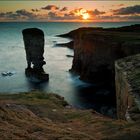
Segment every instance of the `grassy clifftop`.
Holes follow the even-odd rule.
[[[122,121],[118,120],[114,120],[101,115],[92,110],[82,110],[73,108],[67,104],[67,102],[61,97],[57,95],[53,94],[48,94],[35,91],[35,92],[15,94],[13,95],[0,95],[0,139],[5,140],[18,139],[35,140],[102,140],[114,140],[118,139],[129,140],[136,139],[134,140],[140,139],[140,127],[139,122],[135,123],[129,123]]]

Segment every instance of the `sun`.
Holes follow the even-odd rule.
[[[83,19],[86,20],[90,18],[90,16],[88,12],[86,11],[88,10],[83,9],[82,8],[79,12]]]
[[[75,12],[75,15],[79,16],[84,20],[88,20],[90,17],[90,15],[86,9],[80,8],[81,9],[77,9]]]
[[[90,18],[88,17],[90,17],[88,13],[84,13],[82,16],[83,19],[86,20]]]

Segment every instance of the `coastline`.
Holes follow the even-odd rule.
[[[140,139],[140,125],[139,116],[133,118],[138,120],[130,122],[125,121],[125,114],[130,112],[128,110],[131,106],[134,107],[135,99],[132,103],[134,97],[132,96],[129,104],[128,105],[125,101],[128,101],[128,96],[131,96],[133,93],[125,92],[130,90],[127,87],[126,71],[125,72],[122,66],[122,73],[118,70],[117,70],[119,78],[117,80],[118,95],[118,100],[122,100],[120,103],[120,108],[124,108],[124,113],[122,117],[122,111],[118,112],[121,117],[117,120],[108,117],[98,113],[92,109],[89,110],[85,109],[78,109],[73,107],[66,102],[64,98],[56,94],[49,94],[44,92],[37,91],[33,91],[25,93],[9,94],[0,94],[0,137],[7,139],[37,139],[46,140],[44,139],[52,140],[57,139],[64,140],[68,139],[69,140],[88,140],[118,140],[122,139],[125,140]],[[100,37],[107,37],[103,33],[99,32],[95,35],[100,35],[93,38],[94,32],[89,32],[89,30],[85,32],[78,32],[77,40],[74,42],[74,50],[79,55],[77,56],[74,55],[74,59],[81,58],[87,62],[91,63],[83,63],[87,66],[91,64],[92,67],[87,67],[88,68],[94,68],[91,59],[95,55],[91,54],[93,48],[97,50],[96,58],[99,52],[99,58],[107,49],[103,50],[101,54],[97,47],[101,47],[98,43],[109,41],[110,35],[105,39]],[[135,44],[135,39],[139,42],[138,38],[132,38],[128,44],[123,42],[125,45],[116,44],[116,39],[118,42],[118,38],[115,37],[113,42],[103,43],[106,44],[111,48],[111,51],[107,51],[113,53],[111,57],[114,55],[121,54],[121,57],[128,56],[139,52],[139,46],[137,49],[137,43]],[[126,65],[125,70],[127,67],[127,65],[134,68],[136,66],[136,73],[131,72],[130,79],[132,82],[133,87],[139,86],[139,79],[137,79],[137,75],[139,75],[139,62],[139,56],[135,57],[128,58],[123,59],[118,63],[122,65],[126,61]],[[93,71],[89,69],[75,69],[79,74],[83,73],[93,75],[99,70],[97,66],[97,71]],[[107,73],[103,70],[105,76],[112,75],[112,71],[115,73],[114,68],[115,70],[114,64],[119,57],[113,59],[113,65],[111,59],[111,65],[108,67],[111,72]],[[126,88],[120,84],[124,80],[126,84]],[[136,108],[132,108],[132,115],[137,111]],[[122,47],[121,51],[125,52],[126,54],[118,52],[120,46]],[[75,65],[82,64],[77,62],[83,61],[76,61],[72,64]],[[137,66],[135,63],[136,57],[138,59]],[[129,50],[129,48],[132,44],[134,47]],[[103,63],[98,63],[100,61],[95,61],[100,65]],[[99,71],[98,76],[103,71]],[[121,90],[121,85],[125,90]],[[124,41],[120,36],[121,42]],[[107,57],[108,52],[104,54]],[[82,56],[84,53],[84,58],[78,56]],[[128,94],[127,96],[119,96],[120,95],[125,95]],[[88,78],[86,75],[84,79]],[[88,48],[84,47],[88,45]],[[101,57],[102,60],[105,57]],[[110,84],[110,80],[108,77],[109,82]],[[88,70],[89,74],[88,72],[84,70]],[[102,78],[102,75],[99,76]],[[124,101],[124,104],[121,103]],[[123,51],[123,47],[125,48]],[[132,64],[132,60],[134,61]],[[134,62],[134,66],[132,65]],[[115,77],[112,78],[115,79]]]

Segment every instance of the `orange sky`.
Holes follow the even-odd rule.
[[[20,1],[16,0],[18,1],[0,1],[0,21],[60,21],[79,21],[92,22],[97,21],[101,22],[106,21],[140,21],[140,2],[138,1],[113,1],[115,0],[109,1],[67,1],[69,0],[61,1]]]

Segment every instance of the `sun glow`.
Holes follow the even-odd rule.
[[[89,17],[90,17],[88,13],[86,13],[82,15],[82,18],[85,20],[89,19]]]
[[[78,9],[75,14],[82,17],[83,20],[87,20],[91,17],[90,16],[87,10],[83,9]]]

